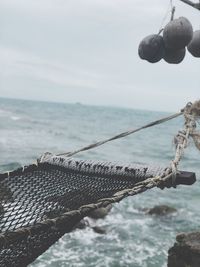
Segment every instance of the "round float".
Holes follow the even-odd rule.
[[[163,33],[163,37],[165,45],[168,48],[176,50],[181,49],[182,49],[189,44],[192,39],[193,35],[193,29],[192,25],[188,19],[184,17],[180,17],[180,18],[170,21],[165,27]]]
[[[165,50],[165,54],[163,58],[167,63],[174,64],[178,64],[183,61],[184,58],[186,53],[186,49],[184,47],[183,49],[175,50],[171,49],[167,49]]]
[[[146,37],[140,42],[138,50],[138,53],[141,59],[146,60],[151,63],[155,63],[159,61],[163,58],[165,49],[164,48],[164,44],[163,37],[157,34],[153,34]]]

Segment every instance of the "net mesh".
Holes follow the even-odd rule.
[[[107,162],[100,162],[77,160],[69,158],[48,155],[41,158],[37,165],[31,165],[8,173],[0,174],[0,266],[26,266],[41,254],[60,238],[64,233],[70,232],[73,228],[84,216],[88,215],[91,211],[86,205],[98,203],[103,199],[112,198],[116,193],[126,189],[133,188],[135,184],[155,176],[162,176],[165,171],[165,168],[155,168],[136,164],[125,165],[115,164]]]

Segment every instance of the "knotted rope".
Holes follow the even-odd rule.
[[[176,183],[175,182],[178,166],[182,157],[187,146],[189,141],[189,137],[192,136],[195,130],[196,126],[196,122],[195,120],[199,118],[200,112],[200,101],[198,101],[193,104],[189,102],[183,110],[182,109],[185,120],[185,122],[184,129],[178,132],[179,133],[175,136],[174,141],[176,147],[175,156],[173,160],[171,162],[171,166],[167,169],[167,173],[172,173],[172,181],[174,185]],[[198,105],[198,108],[194,108],[197,107]],[[190,111],[193,110],[193,112]]]

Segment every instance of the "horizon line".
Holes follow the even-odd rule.
[[[0,99],[13,100],[20,101],[20,100],[24,101],[41,102],[55,104],[66,104],[79,105],[95,107],[96,107],[115,108],[131,110],[138,110],[150,112],[154,112],[169,113],[173,113],[176,111],[155,110],[151,109],[147,109],[136,107],[135,108],[122,106],[114,105],[110,105],[96,104],[92,104],[84,103],[79,101],[75,102],[59,101],[47,100],[41,99],[43,100],[28,98],[18,98],[14,97],[0,96]]]

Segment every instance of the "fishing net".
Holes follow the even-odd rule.
[[[0,227],[1,231],[0,238],[0,267],[17,266],[26,266],[41,254],[60,238],[64,234],[71,231],[79,221],[93,210],[99,207],[106,206],[110,203],[118,201],[128,195],[125,190],[133,188],[138,183],[155,176],[162,177],[165,172],[166,168],[152,167],[137,164],[123,165],[106,162],[97,162],[86,160],[75,160],[70,158],[54,156],[47,154],[39,160],[37,164],[18,169],[9,173],[0,174]]]

